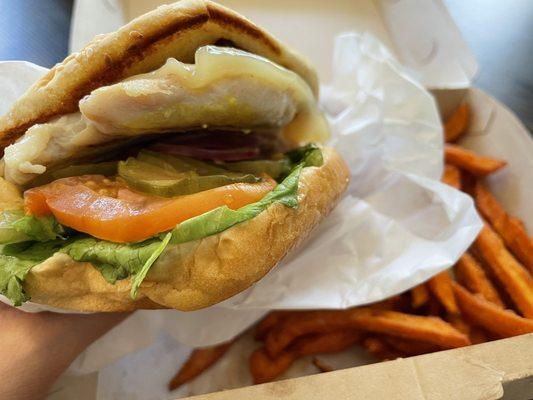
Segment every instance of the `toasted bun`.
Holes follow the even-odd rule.
[[[57,65],[38,81],[14,104],[9,112],[0,118],[0,154],[6,146],[12,143],[34,124],[46,122],[54,117],[78,110],[78,101],[96,88],[114,83],[130,76],[151,71],[163,65],[170,56],[183,62],[194,63],[194,53],[200,46],[210,44],[228,45],[263,56],[299,74],[310,86],[316,95],[318,88],[316,73],[306,60],[282,44],[269,34],[242,16],[222,6],[207,0],[184,0],[167,6],[163,6],[134,20],[115,32],[98,36],[81,51],[73,54]]]
[[[106,282],[100,272],[89,263],[77,263],[64,254],[57,254],[31,270],[23,286],[34,302],[77,311],[128,311],[138,309],[171,308],[187,311],[203,308],[224,300],[244,290],[260,279],[276,265],[291,249],[298,245],[329,212],[347,187],[349,172],[344,162],[334,149],[323,148],[324,164],[320,167],[308,167],[302,171],[298,192],[299,206],[294,210],[278,203],[273,205],[253,219],[237,225],[219,234],[195,241],[169,247],[152,268],[139,290],[137,300],[132,300],[129,295],[131,284],[129,278],[113,285]]]

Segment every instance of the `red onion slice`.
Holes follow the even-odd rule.
[[[166,141],[166,143],[207,148],[223,149],[245,147],[259,147],[264,140],[260,135],[252,133],[250,134],[244,134],[239,132],[223,131],[209,131],[205,132],[196,132],[177,135]]]
[[[208,160],[225,161],[236,161],[253,159],[260,155],[260,151],[259,147],[244,147],[228,149],[210,148],[204,148],[200,147],[174,144],[160,143],[151,146],[152,150],[173,155],[182,156]]]

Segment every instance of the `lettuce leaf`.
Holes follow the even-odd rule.
[[[25,301],[29,299],[23,288],[23,283],[28,273],[32,267],[42,262],[53,255],[64,244],[62,240],[31,244],[25,243],[5,246],[2,250],[2,254],[0,254],[0,293],[7,297],[15,306],[19,306]]]
[[[86,237],[74,238],[67,241],[62,239],[41,243],[29,242],[13,244],[4,246],[0,255],[0,292],[12,301],[14,305],[18,306],[29,299],[23,288],[23,283],[29,271],[36,265],[41,263],[58,252],[66,253],[75,261],[92,263],[101,273],[108,282],[113,283],[120,279],[132,277],[131,297],[135,299],[138,288],[144,279],[150,268],[167,246],[172,233],[168,233],[164,239],[154,238],[141,243],[127,244],[114,243]]]
[[[169,242],[172,235],[171,233],[167,233],[167,234],[158,246],[154,250],[148,260],[144,263],[142,267],[135,275],[132,280],[132,285],[130,295],[132,298],[136,298],[138,288],[146,276],[151,267],[166,248]]]
[[[312,143],[307,145],[293,150],[287,153],[287,155],[294,164],[303,163],[306,168],[311,166],[318,167],[323,164],[323,155],[321,149],[316,144]]]
[[[27,274],[33,266],[39,263],[34,261],[21,259],[19,257],[0,255],[0,292],[10,300],[15,306],[19,306],[24,302],[28,300],[28,298],[23,289],[23,283]]]
[[[108,282],[113,284],[118,280],[132,276],[132,285],[130,294],[132,298],[136,297],[138,288],[146,276],[150,268],[166,248],[172,235],[168,232],[163,240],[155,239],[133,244],[122,244],[99,240],[92,238],[85,238],[77,240],[60,250],[68,255],[76,261],[83,262],[89,262],[97,268]]]
[[[68,255],[77,262],[88,262],[97,267],[109,283],[114,283],[118,280],[137,274],[159,246],[161,242],[159,239],[150,239],[146,241],[132,244],[116,243],[101,240],[89,237],[84,237],[74,241],[60,250]]]
[[[183,243],[199,239],[219,233],[237,224],[253,218],[259,214],[272,204],[278,202],[293,208],[297,206],[297,195],[298,183],[303,164],[299,164],[289,175],[260,201],[243,207],[237,210],[233,210],[225,206],[220,207],[196,217],[187,220],[176,226],[172,231],[172,237],[169,243],[176,244]]]
[[[30,238],[25,234],[14,229],[13,224],[18,220],[23,217],[23,213],[14,211],[4,211],[0,216],[0,244],[16,243],[30,240]]]
[[[0,216],[0,244],[7,244],[28,241],[34,241],[45,242],[61,238],[65,231],[63,227],[53,216],[47,217],[40,217],[24,215],[23,211],[4,211]]]
[[[65,231],[64,227],[52,216],[46,217],[25,216],[19,219],[12,224],[13,228],[18,232],[27,235],[32,240],[43,242],[61,238]]]

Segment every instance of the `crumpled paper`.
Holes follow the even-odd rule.
[[[244,292],[215,306],[199,311],[187,313],[170,310],[137,312],[90,347],[71,367],[71,371],[82,373],[94,371],[128,353],[148,345],[162,332],[190,346],[208,345],[227,340],[243,331],[271,309],[320,308],[343,308],[374,302],[404,291],[452,265],[468,247],[481,228],[481,222],[468,196],[439,182],[442,171],[442,128],[434,100],[422,86],[407,75],[384,47],[373,36],[348,33],[336,38],[333,64],[334,78],[330,85],[323,87],[321,101],[330,121],[333,133],[331,143],[342,153],[351,170],[351,182],[346,194],[334,210],[303,245],[292,253],[263,279]],[[29,83],[44,73],[44,69],[28,63],[0,63],[0,82],[4,95],[0,100],[0,111],[4,112]],[[29,303],[21,308],[26,311],[36,311],[50,308]]]

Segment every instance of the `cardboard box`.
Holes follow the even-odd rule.
[[[442,115],[446,117],[465,97],[473,108],[474,120],[462,144],[483,153],[510,160],[509,167],[489,179],[491,189],[508,210],[524,219],[529,231],[533,232],[533,211],[526,202],[533,197],[533,160],[533,143],[526,129],[508,109],[481,91],[470,86],[477,69],[475,61],[441,1],[437,0],[364,1],[274,0],[267,2],[260,0],[225,0],[220,2],[246,15],[309,57],[316,66],[323,82],[329,81],[332,44],[335,34],[352,29],[368,31],[385,43],[405,66],[428,88],[432,90],[438,100]],[[316,375],[199,396],[194,399],[338,399],[351,398],[374,399],[529,399],[533,398],[533,334],[520,337],[384,363],[373,364]],[[114,30],[128,20],[164,2],[157,0],[77,0],[75,7],[71,38],[71,50],[77,50],[97,33]],[[290,21],[298,21],[298,30],[292,25]]]
[[[202,400],[229,400],[252,399],[256,400],[289,399],[323,400],[330,399],[378,399],[443,400],[447,399],[466,400],[527,400],[533,397],[533,334],[457,349],[337,371],[299,378],[280,381],[233,390],[192,397],[189,399]]]

